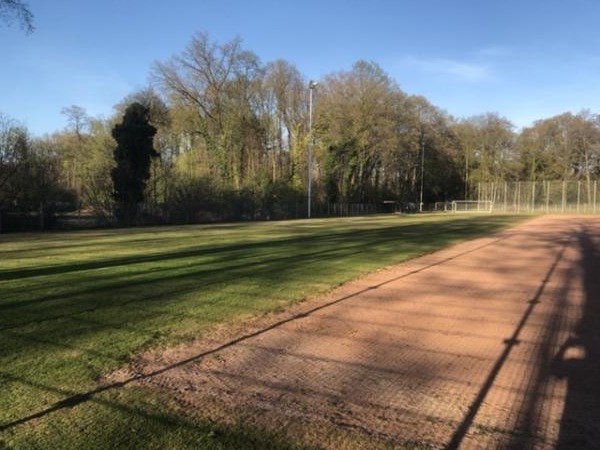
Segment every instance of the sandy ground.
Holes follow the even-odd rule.
[[[215,333],[209,339],[141,357],[122,376],[154,373],[140,381],[167,391],[185,413],[270,428],[324,448],[344,448],[354,442],[360,448],[392,448],[418,444],[419,448],[600,449],[600,216],[546,216],[492,236],[477,239],[386,269],[338,288],[325,297],[309,300],[286,311]]]

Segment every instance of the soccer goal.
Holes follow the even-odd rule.
[[[489,200],[453,200],[452,203],[452,213],[491,213],[493,209],[493,201]]]

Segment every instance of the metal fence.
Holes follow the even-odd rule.
[[[600,213],[600,199],[598,193],[598,181],[547,181],[480,183],[473,190],[467,200],[490,200],[494,202],[493,212],[518,213],[566,213],[589,214]]]

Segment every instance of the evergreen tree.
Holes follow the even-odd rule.
[[[157,131],[149,122],[149,109],[139,103],[133,103],[126,110],[121,124],[116,124],[112,131],[112,135],[118,144],[113,153],[116,166],[111,172],[114,188],[113,197],[117,203],[117,220],[126,225],[132,224],[136,218],[140,203],[144,202],[144,192],[150,173],[151,158],[159,156],[153,146],[153,138]]]

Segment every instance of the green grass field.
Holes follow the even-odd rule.
[[[167,399],[154,392],[129,386],[102,391],[69,405],[64,399],[98,389],[100,376],[125,364],[130,356],[144,348],[181,342],[209,331],[214,325],[272,311],[329,289],[368,272],[474,236],[490,233],[521,219],[510,216],[461,216],[447,215],[406,217],[392,215],[356,218],[92,231],[63,233],[0,235],[0,448],[195,448],[199,449],[242,448],[306,448],[265,431],[247,429],[239,425],[206,422],[175,414]]]

